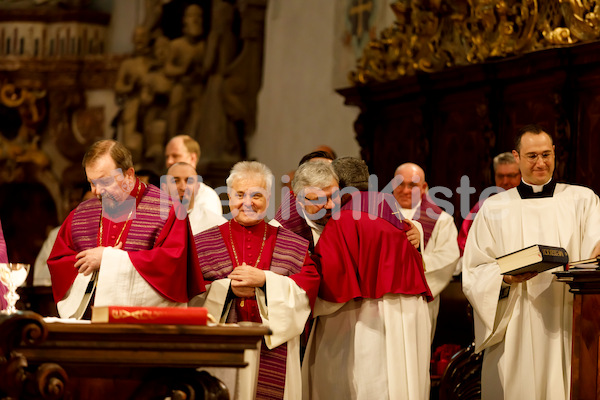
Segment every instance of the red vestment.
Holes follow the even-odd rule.
[[[321,275],[321,283],[318,297],[329,302],[344,303],[355,298],[366,298],[377,299],[388,293],[414,295],[422,295],[431,300],[431,294],[425,278],[421,255],[408,240],[405,232],[393,221],[389,220],[394,213],[389,209],[389,202],[383,201],[376,206],[368,207],[369,193],[363,192],[345,205],[339,215],[330,219],[323,232],[315,249],[314,257]],[[358,204],[361,196],[364,203],[360,206],[362,210],[358,217],[352,209],[352,204]],[[371,201],[377,200],[374,196]]]
[[[156,290],[165,298],[171,301],[185,303],[194,296],[204,291],[204,282],[195,252],[195,247],[187,219],[177,219],[173,207],[170,208],[167,220],[154,222],[163,226],[151,246],[139,251],[128,251],[129,258],[139,274]],[[74,267],[76,256],[81,250],[76,249],[72,223],[77,209],[70,213],[60,229],[57,239],[48,260],[52,281],[53,294],[56,303],[63,298],[75,280],[78,272]],[[133,222],[132,220],[116,223],[104,217],[102,221],[103,239],[99,238],[98,228],[95,228],[98,240],[94,245],[114,246],[120,234],[125,250],[128,246],[127,239]],[[142,189],[143,193],[137,200],[137,206],[152,189],[155,197],[157,188],[151,186]],[[93,221],[100,221],[100,207],[94,215]],[[138,182],[130,195],[136,198]],[[79,206],[89,202],[98,202],[98,199],[91,199]]]

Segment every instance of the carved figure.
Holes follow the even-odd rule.
[[[134,51],[134,56],[123,61],[119,69],[115,86],[115,91],[117,95],[117,101],[121,103],[122,107],[119,121],[119,125],[121,129],[123,142],[128,149],[132,152],[134,163],[141,161],[143,146],[143,136],[138,127],[138,116],[140,105],[140,95],[143,81],[148,71],[152,61],[150,57],[151,47],[149,46],[150,38],[147,27],[139,26],[135,28],[133,35]]]
[[[143,81],[141,93],[141,103],[144,108],[143,127],[146,143],[144,155],[147,161],[157,166],[162,165],[162,160],[167,134],[167,124],[169,100],[171,92],[173,88],[173,80],[165,74],[164,68],[169,56],[170,41],[165,37],[161,36],[154,41],[154,58],[153,63]]]
[[[213,3],[212,28],[207,41],[207,49],[204,61],[204,70],[208,75],[205,95],[202,108],[200,111],[202,116],[197,134],[197,139],[204,153],[204,158],[209,159],[217,156],[235,159],[239,156],[239,140],[235,121],[243,118],[246,111],[245,106],[241,104],[225,82],[233,78],[230,67],[236,56],[237,48],[237,39],[232,29],[235,12],[234,6],[226,1],[217,0]]]
[[[204,39],[203,16],[203,8],[193,3],[185,9],[183,19],[183,36],[171,41],[169,57],[164,69],[165,75],[173,79],[174,83],[169,102],[168,133],[170,138],[180,133],[197,131],[199,120],[199,113],[191,110],[200,110],[203,96],[205,72],[203,68],[203,62],[206,44]]]

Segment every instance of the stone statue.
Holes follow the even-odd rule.
[[[201,144],[203,161],[231,163],[245,157],[245,136],[252,132],[255,126],[257,94],[261,83],[263,41],[263,21],[266,3],[228,0],[213,0],[189,4],[182,10],[178,7],[187,3],[174,0],[166,6],[163,0],[145,0],[146,18],[141,26],[136,27],[133,37],[135,48],[133,55],[121,64],[115,89],[122,110],[117,118],[120,133],[124,143],[132,152],[135,162],[145,168],[162,169],[164,146],[169,139],[178,134],[189,134]],[[178,29],[169,28],[164,19],[176,16],[175,22],[181,20],[181,36],[177,37]],[[205,29],[204,14],[210,11],[210,32]]]
[[[140,162],[142,158],[143,148],[143,134],[139,131],[138,122],[140,103],[140,96],[143,80],[147,74],[152,61],[150,54],[151,52],[149,30],[143,26],[137,26],[133,32],[134,53],[133,57],[123,61],[119,69],[115,86],[115,90],[118,102],[121,103],[121,114],[119,120],[123,143],[132,153],[134,163]]]
[[[225,80],[231,76],[230,66],[237,56],[237,39],[232,29],[235,12],[235,8],[231,3],[221,0],[215,0],[213,4],[213,10],[211,22],[212,28],[208,36],[206,55],[204,61],[204,69],[208,75],[207,83],[201,115],[199,130],[195,132],[196,138],[202,147],[204,159],[225,158],[236,160],[240,158],[239,139],[235,122],[239,118],[235,115],[235,107],[231,107],[232,102],[228,102],[228,95]]]
[[[163,164],[164,150],[164,146],[167,140],[167,125],[170,97],[174,84],[172,78],[168,77],[165,73],[164,67],[169,57],[170,42],[165,36],[159,36],[154,43],[154,58],[153,63],[143,81],[141,95],[141,101],[144,113],[143,120],[143,130],[145,138],[145,155],[146,162],[153,164],[156,168],[161,169]]]
[[[168,110],[168,133],[170,138],[178,134],[195,132],[198,128],[199,118],[199,112],[202,102],[205,72],[203,70],[203,61],[205,53],[205,46],[203,22],[203,8],[193,3],[185,9],[183,20],[183,36],[171,41],[168,59],[164,67],[165,75],[173,80],[174,84],[171,92]]]

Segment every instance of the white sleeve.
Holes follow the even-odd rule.
[[[425,266],[425,276],[433,296],[437,297],[450,281],[457,262],[460,256],[460,251],[457,242],[458,231],[454,223],[454,219],[444,211],[440,216],[435,225],[431,236],[423,253],[423,258]]]
[[[520,285],[512,286],[508,299],[503,300],[504,304],[499,308],[500,299],[499,298],[503,280],[498,264],[495,259],[495,245],[497,241],[487,219],[484,206],[476,216],[472,227],[467,238],[463,260],[462,280],[463,284],[463,291],[473,308],[474,314],[475,337],[476,353],[503,340],[506,329],[506,324],[512,313],[517,296],[516,289],[520,289]]]
[[[194,207],[200,205],[205,209],[214,213],[221,216],[223,215],[223,209],[222,205],[221,200],[215,190],[209,186],[201,182],[196,198]]]
[[[47,238],[44,242],[42,247],[36,258],[34,266],[34,271],[33,286],[51,286],[51,279],[48,265],[47,264],[47,260],[55,243],[60,227],[59,226],[52,229],[49,233]]]
[[[84,296],[89,283],[93,275],[91,274],[86,276],[78,273],[73,283],[63,298],[63,299],[57,302],[57,309],[61,318],[74,318],[84,299]],[[87,307],[86,303],[83,307]]]
[[[231,282],[229,278],[225,278],[214,281],[210,284],[206,285],[206,291],[195,297],[190,301],[189,306],[194,307],[203,307],[207,308],[209,314],[213,316],[217,322],[225,323],[228,312],[223,312],[226,307],[231,307],[226,302]]]
[[[147,282],[138,272],[132,263],[126,251],[109,247],[104,249],[100,268],[98,271],[98,281],[97,285],[94,305],[99,306],[119,305],[130,306],[185,306],[187,303],[179,303],[170,301],[166,299]]]
[[[288,277],[277,274],[271,271],[265,271],[266,281],[266,292],[258,288],[256,290],[256,296],[260,313],[264,324],[269,326],[273,334],[265,337],[265,342],[268,348],[272,349],[300,335],[303,331],[311,310],[308,297],[305,291],[298,286],[293,280]]]

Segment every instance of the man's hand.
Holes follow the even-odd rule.
[[[228,276],[232,281],[232,286],[239,287],[249,287],[253,288],[258,287],[262,287],[266,281],[266,277],[264,271],[260,269],[249,266],[245,263],[235,268],[232,273]]]
[[[237,281],[232,281],[231,284],[231,288],[234,295],[240,298],[251,298],[255,296],[255,290],[253,287],[239,286],[238,285],[240,284],[235,282]]]
[[[600,256],[600,241],[599,241],[594,248],[591,255],[590,254],[590,258],[595,258],[599,256]]]
[[[504,275],[503,279],[505,283],[509,284],[518,283],[524,282],[538,275],[538,273],[536,272],[528,272],[526,273],[514,275]]]
[[[231,288],[234,294],[238,297],[255,297],[255,287],[261,287],[265,284],[266,278],[264,271],[247,265],[245,262],[243,264],[235,268],[232,273],[227,277],[231,279]]]
[[[82,251],[75,256],[77,260],[74,266],[76,268],[78,268],[78,273],[81,273],[86,276],[89,275],[100,268],[101,261],[103,252],[106,247],[97,247],[92,249]],[[113,247],[116,249],[121,249],[122,247],[121,241],[117,246]]]
[[[419,231],[412,222],[408,219],[404,219],[403,222],[407,223],[410,227],[410,228],[406,233],[408,239],[413,246],[418,249],[419,248],[420,240],[420,233]]]

